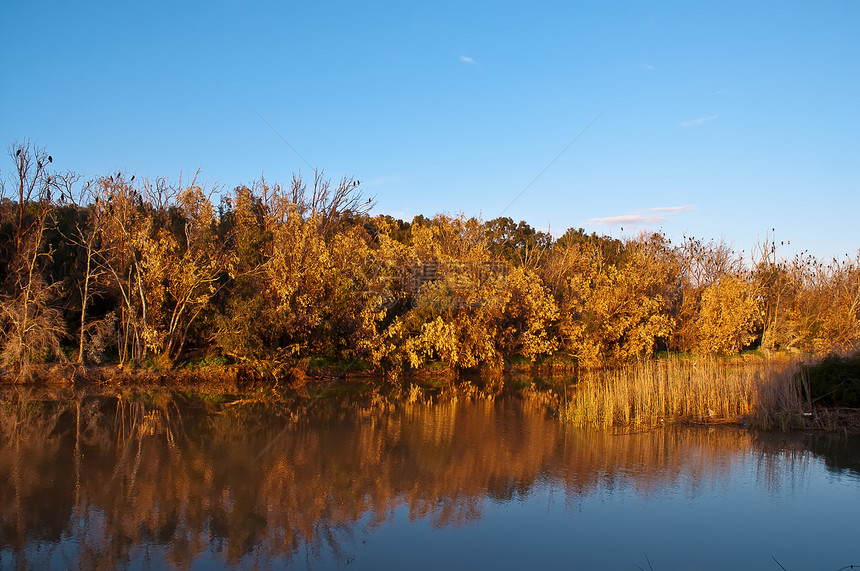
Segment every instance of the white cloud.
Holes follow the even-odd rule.
[[[655,67],[654,65],[645,63],[646,64],[642,64],[642,67],[646,70],[651,71],[655,69]]]
[[[683,206],[661,207],[655,207],[648,210],[649,214],[629,214],[589,219],[588,222],[592,224],[604,226],[621,226],[626,225],[630,227],[637,227],[660,223],[666,221],[667,217],[675,216],[681,213],[695,209],[694,205],[685,205]]]
[[[592,224],[607,226],[617,226],[625,224],[629,226],[639,226],[646,225],[650,223],[657,223],[663,221],[664,218],[656,216],[645,216],[633,214],[626,215],[623,215],[589,219],[588,222]]]
[[[701,125],[705,123],[713,120],[717,118],[717,115],[711,115],[706,117],[702,117],[695,119],[681,122],[680,125],[685,128]]]
[[[461,55],[460,57],[460,61],[469,64],[477,65],[476,61],[470,56]]]
[[[696,209],[694,205],[684,205],[683,206],[661,207],[655,207],[650,209],[651,212],[662,213],[668,215],[673,215],[688,211]]]

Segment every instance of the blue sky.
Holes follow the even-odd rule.
[[[376,211],[404,218],[441,212],[493,219],[521,194],[503,214],[557,234],[570,226],[620,237],[645,229],[663,231],[674,241],[685,235],[726,240],[746,252],[773,227],[778,240],[792,240],[785,254],[806,248],[820,257],[856,253],[860,240],[857,219],[860,208],[860,1],[678,2],[372,2],[215,2],[199,3],[98,3],[6,2],[0,7],[2,67],[0,97],[0,134],[4,147],[25,137],[48,149],[58,166],[92,177],[118,170],[148,177],[199,174],[209,188],[229,188],[265,177],[272,182],[287,182],[295,170],[308,176],[313,165],[334,179],[353,175],[377,202]],[[529,188],[522,192],[593,120],[593,124]],[[0,163],[7,177],[11,160]]]

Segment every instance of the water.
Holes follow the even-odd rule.
[[[694,569],[836,569],[860,564],[860,441],[856,438],[803,434],[763,434],[727,427],[673,427],[633,434],[579,431],[564,427],[540,403],[519,399],[475,400],[432,404],[371,401],[350,404],[319,401],[296,419],[276,407],[257,404],[207,405],[158,395],[143,401],[100,397],[69,403],[44,404],[4,414],[0,444],[0,567],[67,568],[254,568],[439,569],[443,568]]]

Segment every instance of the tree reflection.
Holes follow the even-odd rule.
[[[3,407],[0,451],[0,533],[4,564],[12,557],[16,566],[114,568],[142,558],[158,566],[190,567],[199,557],[213,557],[222,564],[272,566],[303,555],[312,561],[325,556],[347,564],[358,534],[374,531],[403,509],[411,521],[425,520],[437,527],[469,525],[479,520],[488,502],[506,502],[532,494],[541,483],[561,487],[569,497],[625,486],[647,495],[672,484],[696,493],[725,479],[733,464],[757,454],[760,478],[776,480],[777,459],[788,453],[807,460],[810,454],[802,445],[735,429],[673,428],[635,434],[577,431],[553,419],[538,400],[472,398],[433,403],[417,402],[390,403],[379,399],[347,403],[319,401],[304,417],[289,419],[276,407],[257,404],[204,405],[168,395],[83,396],[69,402],[19,402]]]

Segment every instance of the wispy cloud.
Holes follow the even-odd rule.
[[[461,55],[460,57],[460,61],[464,63],[475,65],[477,65],[477,63],[474,59],[473,57],[469,56]]]
[[[650,71],[654,70],[655,68],[655,66],[651,64],[645,63],[641,65],[645,70]]]
[[[683,206],[661,207],[656,207],[649,209],[647,214],[629,214],[589,219],[588,223],[603,226],[622,226],[626,225],[633,228],[657,224],[666,221],[668,217],[674,216],[687,211],[693,210],[696,206],[690,205]]]
[[[698,126],[715,119],[719,116],[716,115],[709,115],[711,116],[697,118],[692,120],[684,121],[680,123],[681,127],[687,128],[695,126]]]
[[[633,214],[628,215],[623,215],[589,219],[588,222],[592,224],[607,226],[617,226],[621,225],[636,226],[642,226],[651,223],[663,222],[664,218],[653,216],[645,216]]]

